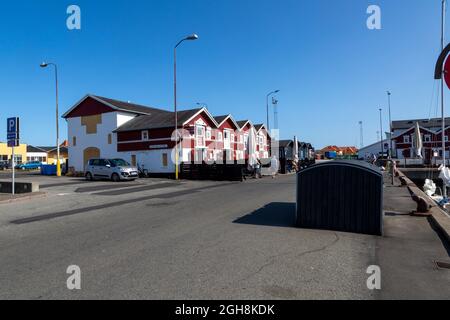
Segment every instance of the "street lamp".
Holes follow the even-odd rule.
[[[176,136],[175,155],[175,179],[177,180],[179,179],[178,154],[178,137],[179,139],[178,130],[178,126],[177,105],[177,71],[176,54],[176,50],[179,45],[183,42],[186,41],[191,41],[198,40],[198,37],[199,38],[197,34],[191,34],[178,42],[174,48],[174,103],[175,125]]]
[[[380,115],[380,136],[381,152],[381,156],[382,158],[384,153],[383,138],[383,134],[382,117],[382,110],[381,108],[379,109]]]
[[[269,99],[271,95],[276,94],[280,92],[280,90],[276,90],[274,91],[273,91],[268,94],[267,93],[266,100],[267,117],[267,128],[268,132],[270,130],[269,119]]]
[[[208,104],[206,103],[197,102],[196,104],[198,105],[196,106],[208,108]]]
[[[56,133],[57,153],[57,176],[60,177],[61,175],[60,151],[59,136],[59,116],[58,95],[58,76],[57,65],[53,63],[42,62],[40,65],[41,68],[45,68],[49,66],[53,66],[55,70],[55,74],[56,94]]]
[[[392,128],[391,111],[391,92],[389,91],[387,91],[388,99],[389,116],[390,140],[390,146],[389,159],[392,159],[393,148],[392,139]]]

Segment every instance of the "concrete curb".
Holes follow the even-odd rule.
[[[450,242],[450,219],[438,205],[431,199],[418,187],[407,177],[398,169],[399,178],[403,186],[407,186],[410,192],[415,195],[424,199],[431,207],[430,212],[430,217],[437,228],[439,229],[446,239],[446,240]]]
[[[24,196],[16,197],[18,198],[13,198],[5,200],[0,200],[0,205],[24,201],[35,199],[43,198],[47,196],[47,193],[43,192],[37,192],[35,193],[31,193]]]

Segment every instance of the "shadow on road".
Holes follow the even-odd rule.
[[[245,224],[260,225],[264,226],[283,227],[295,227],[295,203],[282,203],[274,202],[267,205],[253,212],[234,221],[232,223]]]

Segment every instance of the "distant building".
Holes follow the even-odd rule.
[[[25,144],[20,144],[19,146],[14,148],[15,158],[15,163],[17,164],[21,164],[21,163],[26,161],[27,153],[27,145]],[[6,161],[11,162],[12,158],[12,148],[8,147],[7,143],[4,143],[0,142],[0,161]]]
[[[28,145],[27,148],[26,158],[26,162],[38,161],[44,164],[57,164],[57,146],[36,146]],[[68,158],[68,142],[64,141],[60,146],[60,163],[65,164]]]
[[[373,155],[377,156],[378,158],[381,154],[381,142],[379,141],[367,146],[366,146],[362,148],[358,151],[358,159],[363,160],[364,160]],[[384,150],[383,154],[385,155],[388,152],[389,148],[389,140],[387,139],[382,141]]]
[[[409,120],[393,121],[392,124],[393,156],[399,159],[415,159],[414,143],[416,122],[419,126],[423,142],[422,155],[424,164],[438,163],[442,158],[442,119],[438,118],[434,118],[432,119],[421,119]],[[450,118],[445,118],[445,134],[446,154],[447,160],[450,155],[449,151],[450,145],[449,141],[450,131]]]
[[[326,156],[329,155],[333,155],[333,158],[337,157],[344,158],[356,158],[358,155],[358,148],[353,146],[348,146],[340,147],[331,145],[324,148],[317,152],[317,154],[323,158],[330,158]]]
[[[149,107],[93,95],[87,95],[66,112],[62,117],[67,120],[69,143],[68,149],[69,157],[69,171],[82,172],[88,160],[94,158],[121,158],[152,173],[172,174],[175,170],[174,160],[175,148],[174,124],[175,114],[171,111]],[[259,158],[268,158],[270,154],[270,143],[271,139],[264,125],[253,125],[248,120],[240,124],[229,115],[217,117],[213,117],[206,108],[178,111],[178,129],[183,131],[180,144],[178,148],[179,160],[184,163],[191,163],[195,161],[204,161],[241,160],[249,158],[248,141],[252,129],[257,141],[255,155]]]

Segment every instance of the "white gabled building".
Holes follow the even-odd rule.
[[[97,157],[113,158],[118,157],[123,157],[125,156],[117,151],[117,136],[115,130],[132,119],[139,115],[149,115],[153,113],[160,113],[165,111],[110,99],[93,95],[87,95],[66,112],[62,117],[67,120],[69,145],[68,149],[69,157],[69,167],[74,171],[79,172],[83,171],[85,165],[89,159]],[[126,160],[132,162],[131,158]]]

